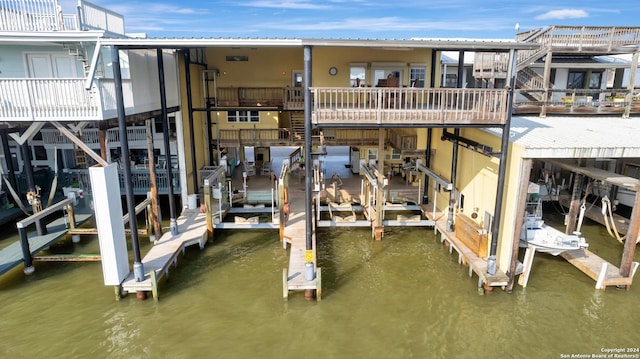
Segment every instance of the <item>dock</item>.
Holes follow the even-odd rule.
[[[31,255],[33,256],[40,252],[61,239],[65,237],[68,233],[67,222],[66,217],[62,217],[52,221],[46,225],[47,230],[47,234],[43,235],[39,235],[35,232],[27,234]],[[0,251],[0,274],[4,274],[15,267],[23,263],[24,261],[20,240],[18,240]],[[77,211],[75,212],[76,225],[80,225],[90,219],[94,213],[84,213]]]
[[[185,209],[177,220],[179,231],[178,235],[174,236],[169,232],[164,233],[162,237],[156,242],[142,260],[142,264],[144,269],[144,280],[139,282],[135,280],[133,272],[130,273],[121,285],[123,294],[131,292],[152,292],[154,300],[159,300],[158,284],[159,280],[164,277],[168,278],[171,264],[177,267],[177,258],[179,253],[184,253],[186,247],[197,244],[203,249],[208,239],[206,221],[206,215],[197,209]]]
[[[456,236],[454,232],[446,232],[447,217],[445,213],[438,211],[434,212],[425,209],[424,215],[430,220],[435,222],[434,232],[440,232],[442,244],[446,240],[449,244],[449,252],[451,253],[454,248],[458,254],[458,264],[467,264],[469,267],[469,278],[475,273],[479,277],[478,286],[479,290],[483,288],[483,285],[494,287],[503,287],[508,285],[509,277],[502,271],[498,267],[494,275],[487,274],[487,260],[479,257],[462,243]]]
[[[629,277],[623,277],[620,273],[619,268],[610,263],[586,249],[580,249],[565,252],[559,255],[588,276],[597,282],[595,288],[604,290],[608,286],[631,286],[633,278],[639,263],[634,261]]]
[[[284,231],[284,241],[290,243],[290,257],[288,269],[283,269],[283,298],[287,300],[289,291],[315,290],[317,300],[321,300],[321,269],[317,266],[315,229],[312,235],[312,259],[316,276],[310,281],[305,279],[306,247],[306,218],[304,197],[298,194],[291,196],[290,209],[290,213]],[[300,191],[296,187],[293,191]]]

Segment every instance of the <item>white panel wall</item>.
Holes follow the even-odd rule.
[[[108,286],[119,286],[129,273],[128,257],[120,193],[117,163],[112,163],[105,167],[94,166],[89,169],[91,183],[92,187],[96,221],[103,269],[104,284]]]
[[[159,78],[158,72],[156,50],[137,50],[128,52],[132,88],[133,92],[134,113],[138,113],[152,110],[156,110],[160,108],[160,101]],[[175,56],[171,53],[163,53],[165,81],[165,87],[167,99],[167,107],[179,106],[178,94],[179,92]],[[200,79],[192,79],[196,82]]]

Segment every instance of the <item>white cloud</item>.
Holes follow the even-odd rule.
[[[252,1],[236,4],[239,6],[265,8],[290,9],[298,9],[311,10],[328,9],[331,7],[327,5],[322,5],[316,4],[311,1],[305,0],[259,0],[257,1]]]
[[[585,18],[589,16],[589,15],[586,11],[577,9],[563,9],[559,10],[552,10],[542,14],[535,17],[536,20],[561,20],[566,19]]]

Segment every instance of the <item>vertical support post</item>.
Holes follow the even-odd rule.
[[[312,253],[313,249],[313,243],[312,238],[313,234],[312,219],[313,221],[312,202],[312,170],[311,147],[312,143],[311,134],[311,113],[312,109],[311,94],[310,88],[312,83],[312,50],[311,46],[305,45],[303,50],[304,54],[304,116],[305,124],[304,128],[305,138],[304,157],[305,155],[305,190],[306,248],[307,253]],[[305,255],[306,260],[305,267],[313,266],[313,255]],[[311,274],[305,272],[305,279],[312,280],[316,274],[312,272]]]
[[[21,247],[23,255],[24,265],[24,273],[28,275],[33,273],[36,270],[33,266],[33,262],[30,249],[26,228],[18,228],[20,239]]]
[[[107,160],[106,138],[106,136],[107,130],[101,127],[100,127],[98,131],[98,138],[100,149],[100,156],[105,160]]]
[[[507,99],[507,115],[505,123],[502,130],[501,143],[501,148],[496,199],[492,229],[491,243],[488,263],[487,268],[487,274],[494,275],[496,271],[496,259],[497,245],[499,234],[500,224],[502,220],[502,204],[506,185],[505,183],[510,131],[510,127],[513,109],[514,93],[516,70],[517,51],[514,49],[510,49],[510,60],[508,72],[509,88]]]
[[[146,131],[147,152],[150,186],[150,190],[151,202],[149,235],[153,234],[157,240],[162,237],[162,229],[160,223],[158,210],[159,206],[156,171],[155,163],[156,164],[154,149],[153,133],[151,126],[151,120],[148,119],[145,121]]]
[[[278,179],[278,192],[279,226],[279,235],[280,241],[284,241],[284,232],[286,221],[287,215],[290,209],[288,204],[285,198],[286,197],[285,192],[287,190],[284,184],[284,180]],[[286,248],[286,243],[283,243],[283,248]]]
[[[530,174],[532,166],[532,159],[521,159],[520,174],[520,180],[517,206],[516,211],[516,217],[517,219],[519,214],[521,219],[525,217],[526,204],[528,195],[528,189]],[[516,220],[513,234],[512,251],[508,275],[509,280],[507,287],[508,292],[512,291],[515,281],[515,274],[517,263],[520,237],[523,221],[521,220]]]
[[[569,210],[568,215],[567,224],[565,232],[567,234],[571,234],[575,231],[578,214],[579,213],[580,201],[582,195],[583,183],[583,175],[577,172],[574,177],[574,181],[571,201]]]
[[[125,117],[125,113],[119,53],[118,45],[111,48],[112,65],[115,87],[115,95],[116,99],[119,129],[119,135],[121,142],[121,161],[123,168],[125,191],[126,195],[127,209],[129,216],[129,224],[131,232],[131,238],[134,257],[134,276],[137,282],[144,280],[144,269],[141,260],[135,206],[135,201],[131,179],[131,164],[129,158],[129,149],[127,135],[127,126]]]
[[[156,51],[157,55],[157,61],[159,81],[162,124],[163,132],[164,150],[167,166],[166,164],[167,177],[168,195],[170,214],[170,231],[173,236],[178,235],[178,228],[176,220],[176,209],[175,198],[173,188],[173,179],[170,144],[169,137],[170,131],[167,112],[165,79],[163,57],[162,49],[158,48]]]
[[[37,192],[34,176],[33,168],[31,164],[30,148],[26,139],[20,146],[24,164],[24,169],[26,174],[28,186],[28,191],[32,193],[33,197],[31,201],[32,208],[34,214],[39,212],[42,209],[39,196],[38,197]],[[35,223],[37,231],[37,234],[41,236],[47,234],[46,225],[43,224],[41,219],[37,219]]]
[[[195,145],[194,120],[193,101],[191,85],[190,62],[190,49],[185,49],[183,52],[184,59],[185,73],[186,85],[188,112],[189,129],[190,141],[191,161],[193,184],[193,190],[196,195],[199,191],[199,185],[197,173],[196,146]]]
[[[449,195],[449,202],[447,220],[445,231],[449,232],[454,232],[454,209],[456,202],[456,185],[457,169],[458,147],[458,143],[457,139],[451,141],[453,145],[452,154],[451,179],[451,183],[453,184],[452,189]],[[458,138],[460,134],[460,130],[457,127],[454,131],[454,137]]]
[[[1,133],[1,137],[3,149],[3,151],[5,158],[5,162],[7,170],[7,175],[9,182],[13,188],[17,189],[17,185],[15,175],[15,169],[13,165],[13,161],[9,146],[8,141],[7,129],[2,129]],[[9,197],[12,198],[14,197]]]
[[[76,223],[75,219],[74,206],[73,204],[69,204],[68,206],[67,204],[67,214],[68,218],[69,228],[73,229],[76,228]]]
[[[213,222],[211,214],[211,205],[212,207],[211,198],[211,186],[209,183],[205,183],[203,188],[204,204],[206,209],[204,213],[207,213],[206,218],[207,234],[209,240],[213,237]]]
[[[624,246],[620,267],[620,274],[624,277],[630,277],[633,273],[633,263],[635,251],[637,243],[636,241],[640,232],[640,195],[638,190],[636,193],[634,204],[631,215],[631,222],[628,229]],[[626,289],[630,289],[628,285]]]
[[[205,101],[207,109],[206,114],[206,138],[208,158],[208,165],[213,167],[213,160],[214,156],[212,144],[213,140],[213,137],[211,132],[212,122],[210,106],[210,100],[206,97]],[[219,152],[218,155],[219,157]]]
[[[550,98],[549,90],[550,84],[550,78],[552,58],[552,52],[548,51],[545,58],[545,64],[543,76],[544,86],[544,96],[545,100],[542,105],[541,113],[541,117],[546,117],[547,105]]]
[[[638,67],[638,63],[640,52],[636,51],[633,55],[630,70],[629,83],[627,87],[628,91],[625,97],[625,110],[622,118],[629,118],[630,110],[632,105],[632,101],[633,93],[635,86],[635,80],[636,74]]]
[[[376,202],[376,216],[374,222],[374,238],[377,240],[381,240],[384,232],[383,222],[384,196],[383,188],[384,182],[384,159],[385,155],[384,153],[385,131],[384,127],[378,130],[379,134],[378,145],[378,165],[377,188],[375,200]]]
[[[427,132],[426,156],[425,163],[426,168],[430,168],[431,157],[432,137],[432,128],[429,128]],[[422,204],[428,204],[429,202],[428,194],[429,180],[429,176],[425,174],[424,177],[425,178],[424,183],[423,195]],[[435,187],[435,182],[434,185]]]

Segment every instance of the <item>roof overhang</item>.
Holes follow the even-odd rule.
[[[640,158],[640,144],[637,140],[637,135],[640,131],[640,121],[636,118],[627,118],[597,115],[599,116],[549,116],[545,118],[533,116],[513,116],[510,128],[510,142],[522,148],[524,152],[522,157],[535,159],[552,158],[566,159],[571,158],[578,159],[627,158]],[[502,128],[491,128],[485,130],[498,136],[502,136]]]
[[[299,47],[306,46],[329,47],[360,47],[377,48],[387,50],[403,50],[415,48],[428,48],[440,50],[471,51],[485,52],[494,51],[508,51],[512,49],[521,50],[538,49],[540,45],[513,41],[484,40],[452,40],[440,39],[380,40],[358,39],[289,39],[237,38],[143,38],[118,39],[102,39],[102,44],[106,46],[117,46],[123,48],[191,48],[214,47]]]
[[[9,43],[13,44],[20,43],[38,44],[49,43],[72,42],[95,41],[103,36],[104,36],[104,31],[53,31],[49,32],[0,32],[0,44],[5,43]]]

